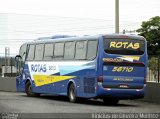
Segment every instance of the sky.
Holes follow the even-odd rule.
[[[34,39],[43,36],[47,36],[53,34],[53,30],[58,34],[76,34],[80,35],[93,34],[98,34],[107,32],[108,33],[114,33],[115,7],[115,0],[0,0],[0,13],[18,14],[22,14],[13,17],[7,18],[10,20],[10,24],[7,27],[9,34],[4,42],[0,35],[0,54],[4,54],[4,48],[5,46],[9,47],[14,50],[10,53],[17,53],[20,46],[25,40],[18,41],[18,39],[23,39],[23,37],[30,39]],[[123,29],[130,30],[135,30],[139,28],[142,22],[142,21],[146,21],[150,18],[156,16],[160,16],[160,0],[119,0],[120,6],[120,33]],[[14,44],[10,43],[11,38]],[[0,25],[4,25],[3,21]],[[48,27],[44,29],[44,25]],[[44,16],[47,19],[43,19]],[[26,27],[30,25],[32,27]],[[24,14],[29,16],[22,15]],[[12,45],[17,44],[18,45]]]
[[[13,13],[30,14],[39,15],[60,16],[71,17],[90,18],[95,18],[111,20],[114,18],[114,8],[115,0],[0,0],[0,12],[3,13]],[[119,0],[120,6],[120,15],[127,20],[133,20],[133,19],[137,21],[139,20],[143,20],[152,16],[158,15],[159,10],[160,2],[159,0]]]

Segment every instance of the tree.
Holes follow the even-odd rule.
[[[150,70],[151,70],[153,75],[154,75],[157,80],[158,76],[157,78],[158,74],[158,58],[156,57],[151,57],[148,61],[148,66]]]
[[[148,54],[151,55],[156,55],[158,54],[158,50],[160,50],[160,16],[156,16],[149,19],[151,20],[148,21],[143,21],[141,26],[142,27],[136,30],[139,34],[139,35],[143,36],[147,39],[148,43],[147,48],[148,46]]]

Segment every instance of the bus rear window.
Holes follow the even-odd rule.
[[[115,54],[130,55],[142,55],[144,53],[145,45],[144,41],[140,40],[126,39],[104,39],[104,51],[107,53],[111,54]]]

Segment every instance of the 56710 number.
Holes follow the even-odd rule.
[[[111,70],[114,72],[132,72],[133,71],[133,67],[115,67]]]

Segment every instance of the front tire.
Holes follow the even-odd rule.
[[[77,100],[75,90],[74,84],[73,83],[69,86],[68,97],[70,102],[75,103]]]
[[[25,86],[25,93],[26,93],[28,97],[40,96],[41,95],[37,93],[33,93],[32,91],[32,87],[30,82],[28,81]]]

